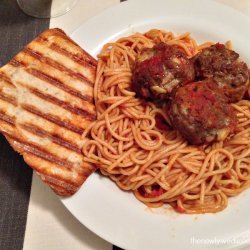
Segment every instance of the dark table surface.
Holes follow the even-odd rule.
[[[32,175],[32,169],[26,166],[21,156],[18,155],[9,145],[3,135],[0,135],[0,249],[7,250],[22,249],[24,237],[27,215],[30,194]],[[15,0],[0,0],[0,42],[1,46],[0,53],[0,64],[1,66],[8,62],[8,61],[30,41],[45,29],[49,27],[49,19],[35,19],[24,14],[19,8]]]
[[[33,172],[31,168],[27,167],[22,157],[15,152],[10,146],[3,135],[0,134],[0,250],[16,250],[23,249],[23,245],[25,232],[30,194],[32,177]],[[0,67],[4,65],[30,41],[43,31],[49,27],[50,21],[49,19],[39,19],[31,17],[23,13],[18,6],[16,0],[0,0],[0,42],[1,46],[0,53]],[[112,249],[121,249],[115,246],[114,245]]]

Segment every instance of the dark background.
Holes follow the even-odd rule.
[[[30,193],[32,176],[32,169],[26,166],[21,156],[18,155],[9,145],[3,135],[0,135],[0,250],[18,250],[23,248],[23,244]],[[15,0],[0,0],[0,7],[0,66],[5,64],[19,51],[29,42],[40,33],[49,27],[49,19],[35,19],[24,14],[19,8]]]
[[[4,136],[0,134],[0,250],[16,250],[23,249],[23,245],[27,216],[30,195],[32,176],[32,169],[25,164],[22,157],[15,152],[9,145]],[[28,16],[21,11],[18,6],[16,0],[0,0],[0,67],[4,65],[28,43],[43,31],[49,27],[49,19],[39,19]],[[113,250],[118,250],[121,248],[114,246]]]

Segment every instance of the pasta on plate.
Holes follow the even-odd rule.
[[[209,42],[200,45],[187,33],[176,36],[171,32],[153,29],[144,34],[138,33],[122,38],[115,42],[106,44],[98,56],[98,65],[94,93],[95,102],[97,110],[97,120],[84,132],[85,144],[83,148],[84,160],[99,167],[102,174],[109,177],[123,190],[132,191],[138,200],[150,207],[158,207],[168,203],[177,211],[183,213],[204,213],[221,211],[227,207],[229,197],[237,195],[250,186],[250,101],[244,100],[231,104],[236,113],[238,122],[235,134],[225,140],[207,145],[194,146],[189,144],[178,132],[169,126],[169,118],[164,111],[165,107],[137,98],[131,87],[132,68],[138,54],[145,48],[151,48],[156,44],[162,42],[181,47],[189,58],[194,56],[203,49],[214,44]],[[227,41],[226,46],[231,49],[231,43]]]

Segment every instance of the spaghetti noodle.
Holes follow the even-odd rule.
[[[136,57],[143,48],[152,48],[156,43],[163,42],[177,45],[184,49],[188,57],[191,57],[204,48],[213,44],[209,43],[198,45],[188,32],[175,37],[173,33],[154,29],[144,34],[137,33],[120,39],[116,42],[106,44],[98,56],[98,62],[97,75],[94,90],[94,95],[98,118],[83,134],[86,143],[83,148],[84,160],[99,167],[102,174],[111,178],[123,190],[133,191],[137,199],[152,207],[159,207],[168,202],[176,211],[184,213],[196,213],[219,212],[227,207],[228,197],[237,195],[250,186],[250,101],[244,100],[232,105],[237,112],[238,122],[237,130],[234,136],[224,141],[207,146],[191,146],[181,137],[179,133],[168,126],[168,118],[163,108],[159,108],[154,104],[136,98],[131,86],[132,67]],[[91,140],[87,137],[89,133]]]

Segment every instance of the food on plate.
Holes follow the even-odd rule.
[[[204,118],[208,123],[215,122],[218,135],[223,140],[199,145],[192,145],[180,134],[181,128],[173,129],[175,121],[171,121],[168,113],[169,107],[164,102],[172,102],[168,97],[162,100],[163,105],[140,98],[141,94],[140,90],[134,91],[132,78],[134,66],[137,60],[142,60],[141,56],[146,50],[150,51],[161,43],[180,48],[190,60],[204,48],[211,46],[211,42],[200,45],[187,33],[176,36],[170,32],[154,29],[143,34],[137,33],[121,38],[115,42],[105,44],[98,57],[97,76],[95,81],[94,94],[97,112],[97,119],[82,133],[85,140],[82,151],[85,161],[98,167],[102,174],[112,179],[122,190],[131,191],[135,194],[136,198],[150,207],[158,207],[168,203],[177,211],[181,213],[208,213],[221,211],[227,207],[229,197],[237,195],[250,186],[250,101],[241,99],[238,103],[227,104],[222,95],[218,96],[219,90],[215,92],[217,85],[210,90],[209,81],[199,82],[198,93],[208,95],[204,97],[198,97],[194,90],[198,83],[188,83],[179,85],[180,91],[191,91],[195,98],[204,102],[213,103],[214,98],[218,98],[214,103],[218,117],[211,113],[206,118],[204,113],[194,109],[194,115],[201,115],[198,119]],[[184,106],[188,103],[190,96],[185,92]],[[189,117],[185,125],[189,129],[193,118]],[[151,98],[160,99],[159,95],[154,96],[148,89]],[[221,127],[228,123],[228,127],[221,133]],[[172,91],[176,91],[178,102],[180,98],[178,88]],[[203,135],[192,136],[196,140],[200,140]],[[183,117],[183,109],[178,112]],[[204,111],[209,113],[207,106]],[[198,108],[198,103],[193,106]],[[172,92],[171,96],[176,92]],[[223,107],[219,107],[220,103]],[[226,136],[229,132],[233,132]]]
[[[227,99],[221,90],[211,79],[189,83],[178,88],[173,95],[168,113],[172,126],[180,132],[184,138],[185,138],[192,144],[201,144],[210,143],[214,141],[224,141],[230,133],[231,135],[235,130],[237,124],[236,111],[227,103]]]
[[[217,43],[216,44],[204,49],[197,54],[194,58],[194,63],[195,67],[196,77],[201,80],[209,78],[212,78],[223,91],[228,98],[230,102],[235,102],[240,101],[243,97],[248,88],[249,84],[249,72],[247,64],[240,59],[238,53],[225,47],[225,45]]]
[[[153,100],[156,99],[166,99],[171,94],[172,90],[180,85],[194,80],[194,69],[193,62],[189,60],[184,50],[176,45],[169,45],[163,42],[157,44],[151,48],[147,48],[143,49],[137,57],[135,61],[133,72],[132,82],[133,88],[137,95],[138,96],[144,98]]]
[[[0,130],[16,151],[23,155],[24,159],[57,194],[67,196],[74,194],[89,175],[98,168],[102,174],[109,177],[123,190],[132,191],[136,198],[150,207],[157,207],[168,204],[181,213],[200,213],[217,212],[226,209],[229,197],[237,195],[250,186],[250,101],[242,98],[249,85],[246,64],[238,59],[239,55],[220,44],[213,45],[209,42],[200,45],[187,33],[176,36],[170,32],[154,29],[143,34],[138,33],[122,38],[115,42],[105,44],[98,58],[98,62],[76,44],[61,29],[51,29],[44,32],[29,44],[6,65],[0,69]]]
[[[60,29],[51,29],[44,32],[30,43],[7,64],[0,69],[0,130],[14,149],[22,155],[26,163],[35,170],[42,180],[46,183],[59,195],[66,196],[74,194],[85,180],[96,168],[95,166],[83,161],[81,150],[83,143],[81,136],[83,132],[96,118],[96,111],[93,102],[93,89],[97,62],[74,42]]]

